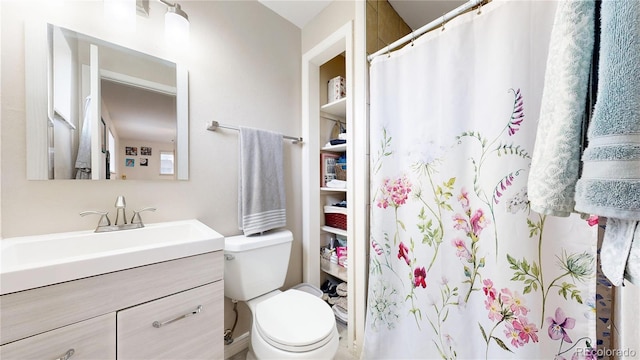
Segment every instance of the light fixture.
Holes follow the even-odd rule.
[[[165,14],[165,37],[168,43],[172,46],[183,46],[188,42],[189,36],[189,24],[188,15],[183,11],[178,3],[171,3],[165,0],[158,0],[167,6],[167,11]]]
[[[104,14],[112,29],[119,31],[134,32],[136,25],[136,0],[103,0]]]

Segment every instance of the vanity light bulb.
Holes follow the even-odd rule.
[[[165,15],[165,38],[169,47],[177,51],[184,49],[187,45],[189,40],[189,21],[184,17],[174,12],[168,11]]]

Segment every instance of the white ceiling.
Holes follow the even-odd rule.
[[[449,12],[467,1],[462,0],[388,0],[395,10],[412,29],[416,29],[443,15],[447,12]],[[257,0],[298,27],[302,28],[332,2],[331,0]]]
[[[432,21],[465,3],[465,0],[388,0],[397,13],[399,14],[411,29],[415,30]]]
[[[327,6],[333,1],[330,0],[257,0],[261,3],[286,19],[295,25],[299,28],[303,28],[306,24],[323,10]]]

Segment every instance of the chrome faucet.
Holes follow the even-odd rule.
[[[111,227],[111,222],[109,218],[108,217],[108,212],[104,211],[84,211],[79,214],[79,215],[84,217],[84,216],[92,214],[101,215],[95,232],[100,232],[97,230],[103,228],[107,227]]]
[[[120,213],[122,213],[122,216],[123,224],[127,225],[126,212],[126,202],[124,196],[121,195],[117,197],[114,207],[115,205],[116,209],[116,218],[114,224],[114,225],[118,226],[118,221],[120,217]]]
[[[95,230],[95,232],[105,232],[121,230],[141,228],[144,227],[140,213],[144,211],[154,211],[157,209],[152,207],[147,207],[133,212],[133,215],[129,224],[127,224],[126,211],[126,202],[124,196],[121,195],[117,197],[115,204],[116,210],[116,218],[113,226],[108,216],[108,212],[104,211],[84,211],[80,213],[81,216],[85,216],[91,214],[101,215],[98,225]],[[119,224],[119,219],[122,218],[122,224]]]
[[[133,215],[130,222],[131,225],[135,225],[139,224],[141,228],[142,227],[144,226],[141,217],[140,218],[140,213],[144,211],[156,211],[156,208],[151,207],[147,207],[133,212]]]

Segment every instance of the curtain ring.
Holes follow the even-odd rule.
[[[480,15],[482,12],[483,1],[482,0],[479,4],[478,11],[477,10],[477,15]]]
[[[388,58],[390,58],[390,53],[391,51],[390,44],[389,44],[385,42],[386,48],[387,59]]]
[[[442,26],[441,31],[445,31],[445,26],[446,22],[445,17],[446,14],[443,14],[442,19]]]
[[[412,36],[410,42],[411,40],[411,44],[412,48],[414,46],[415,32],[416,31],[412,30]]]

